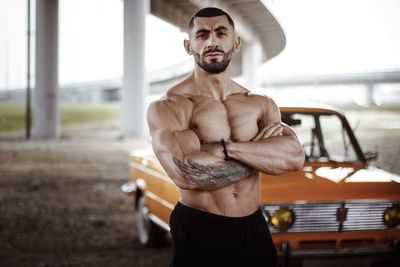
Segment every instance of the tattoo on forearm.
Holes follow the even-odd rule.
[[[251,168],[246,165],[235,160],[227,160],[222,164],[206,165],[202,165],[190,160],[186,163],[179,160],[180,159],[173,158],[174,163],[179,169],[182,173],[184,177],[188,182],[192,184],[196,184],[200,188],[207,190],[213,190],[221,188],[227,186],[247,177],[257,171]]]

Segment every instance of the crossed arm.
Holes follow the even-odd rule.
[[[231,160],[225,160],[221,145],[217,143],[205,145],[201,145],[198,137],[192,130],[188,129],[189,119],[187,110],[190,106],[184,107],[185,103],[178,103],[168,100],[161,100],[152,103],[149,108],[148,119],[153,148],[158,159],[167,173],[181,189],[214,190],[227,186],[247,177],[256,172],[261,171],[270,174],[277,174],[298,169],[302,166],[304,159],[304,153],[293,131],[287,126],[280,123],[280,114],[277,108],[278,113],[273,116],[262,117],[259,124],[261,131],[249,142],[230,142],[227,147]]]
[[[162,166],[178,187],[182,189],[213,190],[225,187],[251,175],[256,170],[244,164],[235,160],[225,161],[223,158],[205,151],[202,151],[199,139],[195,133],[189,129],[183,130],[174,130],[156,129],[152,134],[152,143],[154,151]]]

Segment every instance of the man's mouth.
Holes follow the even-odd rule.
[[[220,50],[214,49],[212,50],[207,51],[203,54],[205,54],[205,56],[210,56],[210,57],[222,55],[224,54],[224,52]]]
[[[205,56],[208,57],[214,57],[222,55],[222,53],[216,52],[209,52],[208,54],[207,52]]]

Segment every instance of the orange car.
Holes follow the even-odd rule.
[[[306,161],[302,170],[275,176],[261,174],[261,204],[280,257],[280,265],[287,266],[302,262],[304,266],[315,266],[315,262],[323,264],[324,260],[339,261],[342,256],[362,256],[355,259],[351,257],[347,260],[356,260],[355,266],[368,266],[377,259],[398,263],[400,251],[400,176],[369,165],[370,160],[376,159],[376,153],[364,153],[343,113],[331,107],[309,105],[305,107],[291,106],[280,107],[283,121],[295,130],[305,150]],[[129,183],[122,186],[123,191],[132,195],[137,211],[139,240],[144,245],[152,246],[163,244],[169,228],[169,216],[179,198],[179,190],[173,182],[166,174],[151,150],[131,152],[130,162],[131,178]]]

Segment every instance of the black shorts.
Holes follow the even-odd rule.
[[[268,226],[261,209],[259,209],[253,214],[243,217],[228,217],[209,213],[186,206],[178,202],[171,215],[170,221],[170,225],[172,237],[172,260],[171,267],[198,267],[196,266],[209,267],[215,266],[222,267],[254,267],[258,266],[267,267],[276,265],[276,251],[272,241]]]

